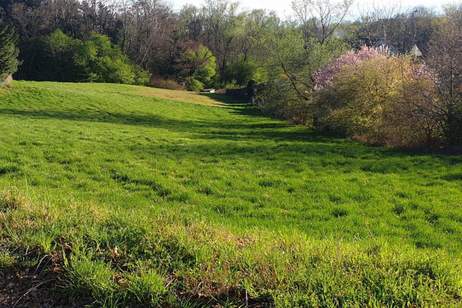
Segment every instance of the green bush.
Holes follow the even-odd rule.
[[[138,85],[149,85],[151,80],[151,74],[140,67],[138,66],[134,66],[134,70],[135,76],[134,83]]]
[[[191,77],[187,79],[186,80],[186,88],[190,91],[194,91],[199,92],[203,90],[204,88],[204,83],[203,83],[199,80],[196,79],[192,77]]]
[[[298,124],[308,124],[311,120],[311,101],[301,100],[300,98],[294,90],[291,83],[287,80],[272,80],[271,82],[267,83],[264,89],[258,93],[256,100],[259,108],[263,113]]]
[[[120,49],[113,46],[107,36],[97,34],[93,34],[88,41],[82,42],[76,51],[75,58],[76,62],[81,68],[84,73],[84,81],[99,82],[124,83],[131,84],[135,83],[135,74],[133,66],[129,63],[127,58],[123,54]]]
[[[315,86],[313,82],[313,76],[319,69],[344,52],[348,47],[345,42],[339,39],[330,39],[322,44],[311,39],[304,44],[299,32],[292,32],[290,31],[282,36],[275,47],[274,54],[266,60],[270,61],[265,66],[265,70],[258,69],[254,77],[255,81],[260,82],[264,82],[265,86],[259,89],[257,96],[258,106],[264,113],[296,123],[311,126],[313,121],[313,114],[314,110],[312,93]]]
[[[48,36],[37,39],[31,42],[26,48],[28,57],[24,59],[24,66],[20,73],[20,77],[25,79],[59,81],[76,82],[100,82],[134,84],[140,84],[144,85],[149,83],[149,74],[140,68],[132,64],[119,48],[113,45],[107,36],[96,34],[92,34],[89,39],[84,41],[72,38],[60,30],[56,30]]]
[[[254,79],[254,78],[257,73],[257,67],[255,64],[248,62],[240,61],[229,65],[226,69],[224,79],[228,82],[232,82],[237,84],[241,86],[246,86],[249,81]]]
[[[190,47],[183,53],[180,66],[179,64],[180,75],[183,80],[185,80],[186,86],[188,90],[199,91],[206,87],[213,86],[217,66],[215,57],[211,51],[206,47],[200,44],[199,45]]]

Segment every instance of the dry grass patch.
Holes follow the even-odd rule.
[[[142,87],[137,87],[136,93],[143,96],[154,97],[161,99],[171,100],[175,101],[192,103],[209,106],[223,106],[222,103],[215,100],[210,97],[193,92],[184,91],[180,90],[173,90],[156,88]]]

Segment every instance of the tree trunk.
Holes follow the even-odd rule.
[[[13,80],[13,78],[11,74],[7,76],[4,80],[0,81],[0,86],[6,86],[10,85]]]

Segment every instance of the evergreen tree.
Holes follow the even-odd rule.
[[[13,28],[10,26],[0,22],[0,81],[4,80],[7,76],[16,72],[19,63],[17,58],[18,58],[19,51],[16,45],[16,36]]]

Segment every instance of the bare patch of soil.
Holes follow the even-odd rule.
[[[33,308],[38,307],[42,308],[51,307],[82,307],[86,304],[92,303],[90,299],[72,299],[66,296],[59,288],[59,279],[58,274],[45,271],[41,273],[37,273],[33,270],[0,269],[0,307],[21,307]]]

